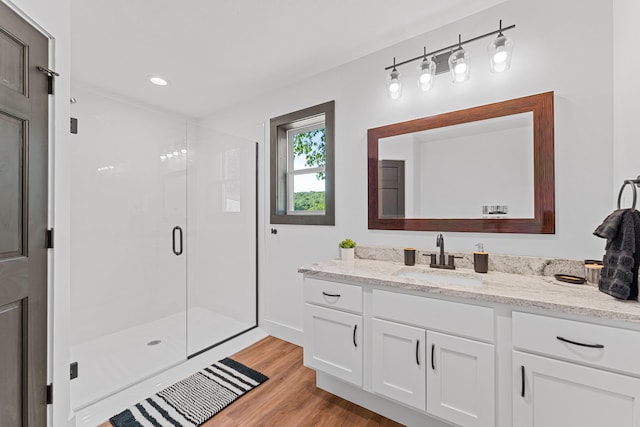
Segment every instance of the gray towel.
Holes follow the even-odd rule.
[[[593,234],[599,237],[607,239],[605,248],[606,252],[603,258],[603,267],[598,287],[601,291],[620,299],[637,299],[638,293],[638,269],[640,265],[640,212],[634,209],[618,209],[608,216],[601,225],[597,227]]]

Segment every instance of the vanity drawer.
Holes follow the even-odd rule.
[[[638,356],[640,352],[640,332],[593,324],[519,312],[513,312],[512,319],[512,347],[535,353],[547,355],[594,366],[640,375],[640,362]]]
[[[362,288],[359,286],[328,281],[304,278],[304,300],[310,303],[352,312],[357,313],[362,313]]]
[[[373,317],[403,323],[428,329],[488,342],[494,342],[494,332],[493,309],[491,308],[424,297],[373,289]]]

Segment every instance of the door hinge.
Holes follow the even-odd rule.
[[[78,362],[72,362],[70,365],[70,379],[72,380],[78,377]]]
[[[53,403],[53,388],[52,384],[48,384],[46,387],[46,404],[50,405],[51,404]]]
[[[54,248],[54,229],[52,228],[53,229],[48,229],[46,232],[46,247],[47,249],[51,249]]]
[[[60,74],[56,72],[47,68],[41,66],[37,66],[37,69],[41,72],[47,75],[48,79],[48,94],[52,95],[53,93],[54,95],[54,77],[60,76],[58,75]]]

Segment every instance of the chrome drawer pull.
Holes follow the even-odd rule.
[[[323,291],[322,294],[325,296],[329,297],[333,297],[338,298],[342,296],[339,294],[331,294]]]
[[[587,344],[574,341],[566,339],[560,336],[555,337],[561,341],[575,345],[591,348],[604,348],[604,345],[600,344]]]

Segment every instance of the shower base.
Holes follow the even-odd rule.
[[[78,377],[71,381],[71,407],[76,411],[86,407],[154,375],[184,362],[190,354],[194,354],[253,327],[253,325],[201,308],[189,309],[189,332],[188,336],[185,311],[167,317],[98,338],[72,347],[70,351],[71,362],[78,362]]]

